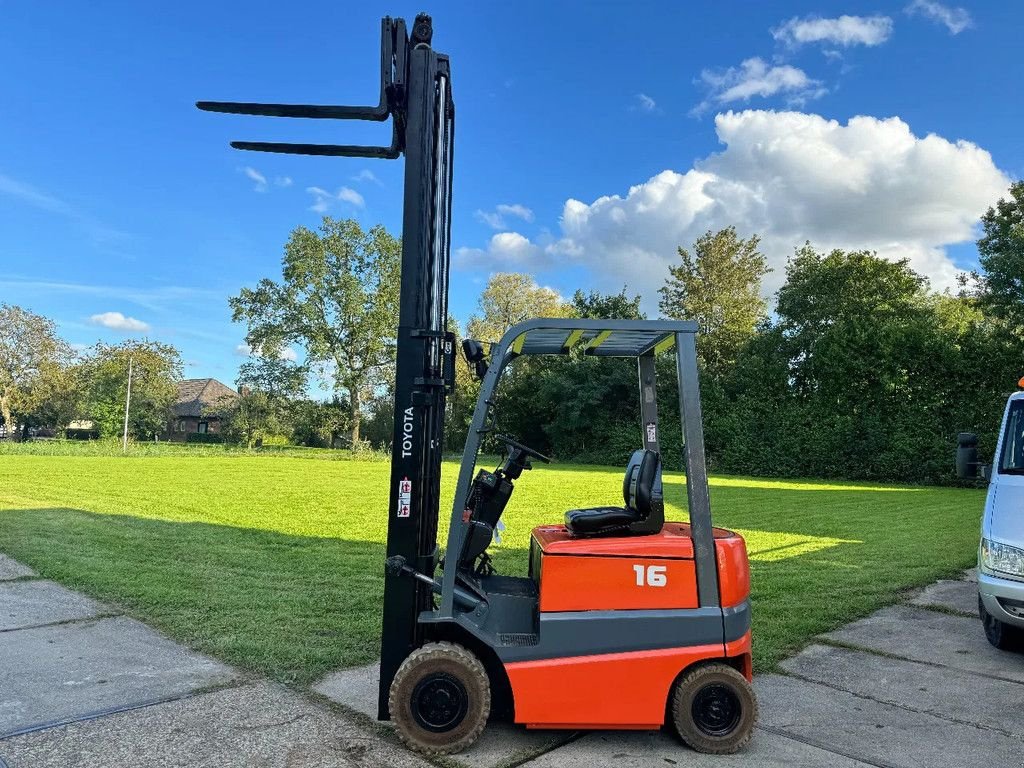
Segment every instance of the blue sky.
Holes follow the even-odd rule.
[[[451,54],[458,114],[451,308],[465,321],[491,270],[527,270],[568,297],[577,287],[616,291],[625,284],[651,312],[674,249],[709,229],[734,223],[743,234],[759,233],[774,268],[767,290],[777,286],[787,253],[807,238],[824,247],[869,247],[891,257],[907,257],[940,288],[973,262],[976,219],[1024,170],[1021,141],[1022,18],[1014,3],[955,4],[920,0],[893,4],[854,2],[702,3],[431,3],[437,49]],[[0,299],[55,318],[65,338],[79,345],[143,335],[178,345],[191,375],[235,381],[245,329],[231,324],[226,297],[264,276],[278,276],[282,245],[295,225],[316,226],[323,211],[400,230],[402,162],[244,154],[228,148],[229,139],[387,142],[382,126],[200,114],[192,105],[196,99],[346,103],[375,101],[381,15],[413,16],[423,8],[405,3],[67,3],[62,10],[0,0]]]

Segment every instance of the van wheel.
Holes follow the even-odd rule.
[[[389,689],[389,711],[400,739],[410,748],[427,755],[438,755],[459,752],[474,743],[486,726],[490,710],[491,697],[489,681],[485,669],[476,656],[462,646],[448,642],[426,644],[412,652],[401,665]]]
[[[685,674],[676,684],[671,701],[671,715],[674,727],[682,740],[696,751],[712,754],[729,754],[739,751],[750,741],[758,715],[758,705],[753,688],[744,676],[731,666],[717,662],[699,666]]]
[[[979,595],[979,612],[983,625],[986,637],[991,645],[1001,650],[1017,652],[1024,652],[1024,632],[1019,628],[1003,622],[990,614],[985,607]]]

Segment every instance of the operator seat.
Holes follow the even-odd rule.
[[[598,507],[569,510],[565,515],[565,525],[571,536],[588,537],[642,533],[652,534],[660,532],[664,513],[663,509],[661,475],[661,463],[659,454],[653,451],[641,449],[633,453],[627,465],[623,483],[623,496],[626,507]],[[655,525],[636,525],[649,520]]]

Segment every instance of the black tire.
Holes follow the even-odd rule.
[[[671,698],[670,713],[675,730],[684,742],[696,751],[711,754],[730,754],[739,751],[750,741],[758,715],[758,705],[753,688],[742,674],[726,664],[717,662],[698,666],[685,674],[677,681]]]
[[[1005,623],[990,614],[985,607],[979,595],[979,613],[986,637],[991,645],[1001,650],[1013,652],[1024,652],[1024,631],[1017,627]]]
[[[426,644],[412,652],[401,665],[389,689],[389,711],[400,739],[410,748],[426,755],[438,755],[459,752],[474,743],[485,727],[489,716],[491,700],[490,685],[485,669],[476,656],[462,646],[448,642]]]

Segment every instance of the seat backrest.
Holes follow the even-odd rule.
[[[657,506],[663,503],[663,497],[660,455],[654,451],[639,449],[633,453],[627,465],[623,485],[623,495],[626,508],[636,512],[641,519],[646,519]]]

